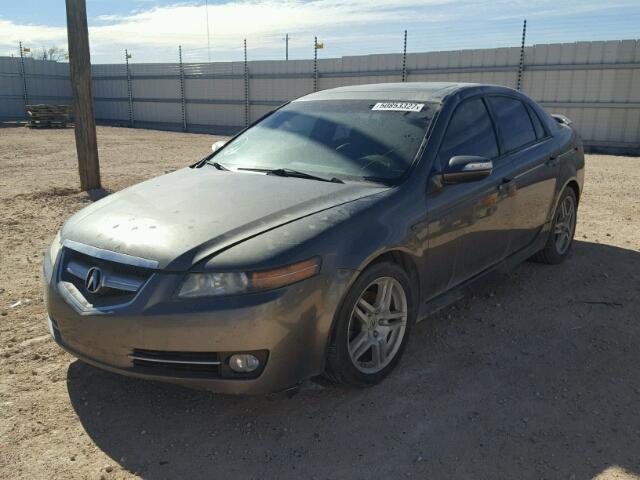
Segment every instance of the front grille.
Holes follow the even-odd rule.
[[[131,301],[153,273],[153,269],[135,266],[92,256],[66,247],[63,252],[59,273],[59,280],[67,287],[72,286],[84,299],[90,307],[104,307],[125,304]],[[101,283],[99,290],[93,294],[86,287],[87,277],[91,269],[96,267],[100,269]]]
[[[142,373],[157,375],[199,378],[216,378],[220,376],[220,363],[219,355],[214,352],[174,352],[150,350],[138,349],[134,349],[130,357],[133,361],[134,369]]]
[[[133,366],[133,371],[149,375],[155,375],[182,378],[202,378],[213,379],[217,378],[234,379],[253,379],[259,377],[266,365],[270,353],[266,350],[239,352],[192,352],[164,351],[141,349],[134,349],[129,356],[132,360]],[[260,366],[255,371],[248,373],[242,373],[234,372],[229,366],[229,358],[235,353],[251,353],[260,360]]]

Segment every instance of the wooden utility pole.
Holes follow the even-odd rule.
[[[73,98],[73,109],[75,120],[75,134],[81,190],[89,190],[101,188],[99,164],[96,134],[94,106],[92,94],[90,54],[85,0],[66,0],[69,62],[70,66],[70,76]]]
[[[285,60],[288,61],[289,57],[289,34],[287,33],[285,37]]]

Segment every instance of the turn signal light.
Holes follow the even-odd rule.
[[[277,288],[297,282],[311,277],[317,274],[320,270],[320,258],[315,258],[300,262],[283,267],[267,271],[251,272],[251,286],[256,289],[272,289]]]

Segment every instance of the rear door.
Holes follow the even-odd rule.
[[[507,197],[500,195],[499,189],[503,178],[494,172],[484,180],[445,186],[429,196],[427,205],[429,224],[429,271],[426,276],[428,293],[436,294],[460,283],[496,263],[505,256],[508,245],[508,231],[504,227],[509,215],[505,201]],[[436,174],[442,171],[454,155],[475,155],[498,160],[499,152],[496,133],[482,97],[475,97],[464,101],[456,108],[450,119],[437,155],[433,170]]]
[[[517,98],[504,95],[489,95],[487,101],[494,118],[502,146],[505,184],[503,188],[513,200],[513,208],[510,213],[509,224],[511,229],[508,252],[512,253],[524,248],[533,241],[546,219],[553,200],[557,175],[557,160],[554,156],[554,147],[551,138],[534,110],[528,103]]]

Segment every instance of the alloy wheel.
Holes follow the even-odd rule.
[[[351,313],[348,328],[348,349],[351,360],[354,366],[363,373],[373,374],[382,370],[394,359],[402,344],[406,329],[408,316],[407,295],[401,283],[393,277],[381,277],[370,283],[360,295]]]
[[[571,243],[576,222],[575,202],[573,196],[567,195],[559,206],[554,228],[555,246],[558,254],[563,255],[568,249]]]

